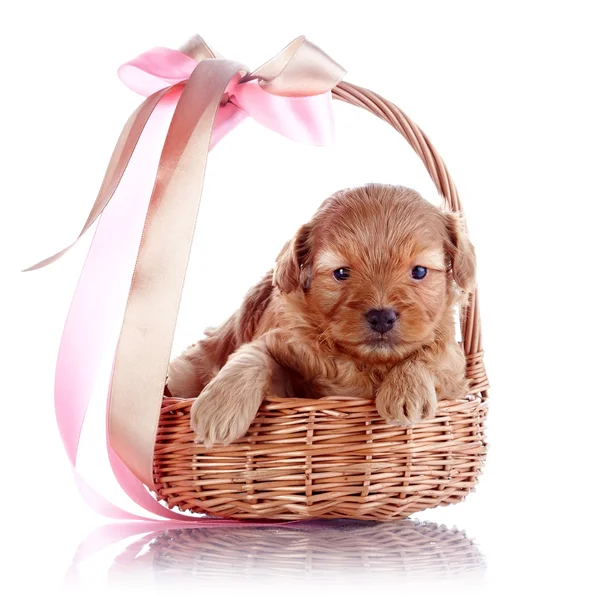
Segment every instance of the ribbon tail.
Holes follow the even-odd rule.
[[[99,197],[103,205],[96,215],[92,213],[85,224],[89,228],[97,218],[98,223],[67,318],[57,361],[55,388],[55,398],[57,423],[82,496],[97,512],[113,518],[128,519],[147,518],[123,510],[98,493],[77,470],[76,465],[81,432],[92,396],[109,398],[113,368],[123,317],[146,220],[153,209],[149,203],[155,190],[161,190],[161,183],[169,180],[168,171],[177,161],[169,151],[160,153],[168,130],[179,127],[170,137],[175,136],[175,144],[186,144],[187,139],[180,129],[182,120],[195,119],[187,114],[195,98],[187,93],[188,99],[177,113],[179,117],[172,121],[175,104],[185,87],[183,83],[173,87],[170,95],[163,89],[133,115],[123,132],[109,165]],[[131,461],[121,458],[107,442],[106,457],[120,488],[140,507],[160,517],[181,522],[197,522],[198,518],[174,513],[154,499],[129,467]],[[234,106],[216,119],[217,135],[211,137],[210,128],[201,130],[213,142],[241,118]],[[126,417],[128,426],[135,428],[137,420],[133,414]],[[109,405],[107,405],[107,420],[94,426],[108,425]],[[157,173],[156,183],[150,174]],[[189,173],[196,169],[188,165]],[[162,347],[162,339],[156,345]]]
[[[140,143],[132,146],[134,150],[112,200],[101,214],[67,317],[58,355],[55,382],[55,408],[58,427],[68,456],[75,473],[78,487],[86,502],[98,512],[112,518],[129,519],[144,518],[119,508],[97,492],[76,469],[77,457],[82,428],[92,396],[108,398],[112,365],[141,234],[154,180],[147,175],[157,170],[161,148],[174,108],[171,96],[167,97],[163,94],[141,134]],[[107,447],[106,464],[112,466],[116,477],[126,493],[140,506],[159,516],[172,518],[176,515],[153,499],[137,480],[125,482],[122,474],[112,461],[112,450]],[[95,427],[106,427],[106,420],[94,423]],[[182,89],[182,85],[172,91],[177,96]],[[184,521],[190,517],[180,516]],[[128,472],[129,479],[135,478]]]
[[[223,94],[231,83],[237,83],[246,69],[241,64],[222,59],[208,59],[199,63],[186,84],[174,114],[163,149],[140,243],[114,364],[108,421],[111,446],[136,477],[151,489],[155,489],[153,466],[154,450],[166,376],[174,332],[202,191],[212,129]]]
[[[56,261],[72,248],[94,223],[107,206],[114,194],[125,172],[142,133],[149,119],[159,102],[172,88],[168,87],[155,93],[138,106],[125,125],[118,140],[110,160],[101,186],[93,206],[81,231],[74,242],[59,252],[23,270],[24,273],[42,268]]]

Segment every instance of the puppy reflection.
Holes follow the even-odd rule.
[[[170,365],[168,379],[169,392],[178,397],[197,397],[192,409],[191,424],[198,441],[209,447],[215,444],[228,444],[245,434],[265,396],[319,397],[328,395],[374,397],[379,414],[390,423],[409,426],[434,415],[438,398],[463,396],[467,391],[464,356],[455,338],[454,307],[474,285],[475,263],[473,249],[456,214],[445,213],[421,197],[417,192],[403,187],[373,184],[336,193],[323,203],[310,222],[302,226],[277,257],[276,266],[249,292],[238,311],[221,326],[206,332],[206,338],[191,346]]]

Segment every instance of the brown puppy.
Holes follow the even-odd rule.
[[[463,231],[457,215],[443,212],[412,190],[395,186],[374,184],[338,192],[324,202],[311,221],[300,228],[293,239],[284,246],[272,270],[248,294],[239,310],[220,327],[206,332],[206,338],[191,346],[169,366],[168,387],[175,397],[197,397],[191,411],[191,426],[205,446],[230,443],[246,433],[265,395],[312,397],[335,395],[375,397],[379,414],[390,422],[407,426],[434,415],[438,398],[462,396],[466,391],[464,356],[455,338],[454,305],[474,286],[475,260],[472,246]]]

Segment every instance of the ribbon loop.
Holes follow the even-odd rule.
[[[312,96],[328,92],[345,76],[345,70],[317,46],[307,40],[303,35],[294,40],[275,57],[265,63],[251,74],[247,79],[258,79],[261,87],[266,91],[272,94],[284,96]]]
[[[195,34],[181,46],[179,50],[190,57],[197,62],[200,62],[205,59],[210,58],[222,58],[222,56],[213,50],[205,41],[202,37],[197,34]]]

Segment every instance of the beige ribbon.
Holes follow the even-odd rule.
[[[77,239],[81,237],[100,215],[117,189],[148,119],[164,95],[178,86],[183,87],[164,145],[147,214],[116,354],[110,397],[108,428],[112,447],[137,477],[150,488],[154,490],[153,457],[159,416],[179,305],[201,197],[213,123],[226,89],[232,80],[245,81],[257,79],[260,86],[272,94],[288,96],[303,96],[319,94],[332,89],[344,75],[344,70],[321,50],[304,38],[297,38],[278,55],[250,74],[243,65],[217,56],[199,36],[195,36],[180,50],[200,62],[187,81],[161,90],[145,100],[132,115],[125,126],[114,151],[94,205]],[[26,270],[37,269],[54,262],[72,245]]]

